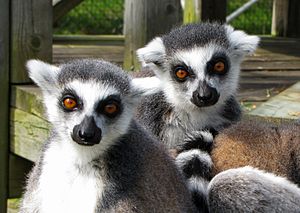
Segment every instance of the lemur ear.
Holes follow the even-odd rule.
[[[57,78],[58,74],[60,71],[59,67],[57,67],[53,65],[48,64],[39,60],[29,60],[26,65],[27,68],[29,73],[29,77],[44,91],[50,93],[56,87],[57,83]]]
[[[142,64],[142,66],[149,66],[154,65],[159,66],[163,64],[165,53],[165,47],[163,43],[163,41],[161,37],[156,37],[151,41],[144,47],[137,50],[137,55],[139,60]]]
[[[162,89],[161,79],[160,81],[159,78],[155,77],[147,77],[145,78],[136,78],[132,79],[132,92],[133,96],[140,97],[153,94],[161,91]]]
[[[254,53],[258,45],[260,40],[258,36],[249,35],[242,31],[238,30],[234,30],[233,27],[229,26],[226,26],[227,33],[231,47],[235,55],[236,54],[238,56],[242,56],[249,55]]]

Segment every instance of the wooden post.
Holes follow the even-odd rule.
[[[290,37],[295,37],[300,38],[300,1],[298,0],[289,0],[289,4],[288,19],[288,23],[287,36]]]
[[[201,21],[216,21],[222,23],[226,22],[226,13],[227,1],[225,0],[185,0],[184,13],[184,23],[195,23]]]
[[[274,36],[285,36],[287,35],[288,21],[289,0],[274,0],[273,3],[272,25],[272,30],[271,34]]]
[[[144,45],[154,37],[167,32],[175,25],[181,24],[182,20],[182,11],[181,6],[179,0],[163,0],[165,1],[157,0],[125,0],[124,28],[125,42],[124,68],[128,70],[135,70],[139,69],[139,63],[136,57],[136,50]]]
[[[52,25],[53,21],[52,10],[52,0],[11,0],[11,70],[11,83],[29,83],[30,81],[27,75],[27,72],[24,65],[28,59],[36,58],[50,62],[52,61]]]
[[[9,23],[9,13],[10,9],[9,0],[0,0],[0,83],[1,98],[0,109],[0,163],[0,212],[7,212],[8,183],[8,162],[9,140]]]
[[[217,21],[221,23],[223,23],[226,21],[227,1],[228,0],[202,0],[201,7],[201,21]]]
[[[184,7],[183,19],[183,23],[195,23],[200,21],[201,19],[201,0],[185,0]]]

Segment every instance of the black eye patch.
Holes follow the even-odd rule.
[[[111,118],[113,118],[120,114],[122,112],[123,108],[121,101],[121,99],[119,95],[110,95],[103,100],[99,101],[98,105],[96,106],[96,110],[99,114],[103,114],[108,117]]]
[[[184,82],[190,78],[194,78],[195,76],[194,72],[193,71],[190,67],[183,63],[178,63],[171,66],[171,76],[178,82]]]
[[[215,53],[212,57],[207,63],[207,72],[212,75],[225,75],[228,71],[230,66],[228,57],[227,56],[225,53]]]
[[[60,98],[58,100],[58,105],[63,111],[67,112],[71,112],[79,110],[82,110],[83,106],[82,100],[79,97],[74,90],[70,89],[65,89],[62,94]],[[75,106],[72,106],[73,105]]]

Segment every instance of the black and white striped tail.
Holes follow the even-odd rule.
[[[213,136],[210,132],[206,131],[196,131],[187,135],[187,136],[184,142],[179,148],[179,153],[175,161],[177,166],[183,173],[187,180],[187,183],[193,199],[194,204],[195,204],[200,212],[208,212],[207,193],[207,187],[211,178],[211,173],[213,164],[209,153],[211,151],[213,143]]]

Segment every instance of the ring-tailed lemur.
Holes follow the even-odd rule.
[[[194,207],[191,201],[191,197],[179,172],[161,145],[150,136],[146,132],[140,125],[133,120],[134,108],[141,96],[151,92],[151,87],[147,85],[141,85],[138,80],[131,80],[120,68],[105,61],[88,59],[84,60],[77,60],[57,67],[35,60],[29,61],[27,65],[31,78],[42,90],[49,120],[52,124],[52,134],[43,147],[42,154],[30,174],[21,207],[21,213],[30,213],[37,212],[42,213],[77,212],[194,212]]]
[[[180,153],[176,159],[177,164],[187,178],[194,201],[200,210],[205,208],[207,185],[210,178],[213,162],[207,152],[211,150],[213,138],[212,133],[219,131],[239,120],[241,111],[238,103],[235,98],[240,70],[240,65],[245,55],[253,53],[259,41],[258,36],[250,36],[241,31],[236,31],[231,26],[207,23],[185,25],[175,29],[168,34],[154,39],[136,52],[143,65],[154,71],[156,76],[163,82],[163,91],[144,98],[138,110],[137,115],[141,122],[169,148],[176,148]],[[274,191],[273,186],[267,184],[261,188],[261,192],[268,191]],[[228,196],[236,199],[238,204],[239,198],[229,192]],[[141,76],[150,74],[143,72]],[[246,178],[244,184],[248,184]],[[223,175],[219,175],[220,180]]]
[[[190,148],[189,153],[182,153],[177,158],[177,164],[184,171],[190,183],[190,187],[195,187],[194,178],[201,178],[203,169],[195,170],[195,163],[204,166],[208,171],[204,174],[210,174],[212,164],[209,160],[209,155],[199,150],[192,149],[201,147],[205,152],[211,148],[213,137],[211,132],[219,131],[240,119],[241,109],[235,98],[239,77],[241,62],[245,55],[253,53],[259,41],[258,36],[250,36],[241,31],[235,31],[232,27],[215,23],[201,23],[186,25],[175,29],[162,37],[158,37],[149,42],[145,47],[138,50],[137,54],[143,65],[151,69],[162,82],[163,91],[144,98],[137,111],[137,118],[170,149],[175,148],[180,152]],[[205,193],[205,184],[203,184],[203,193]]]

